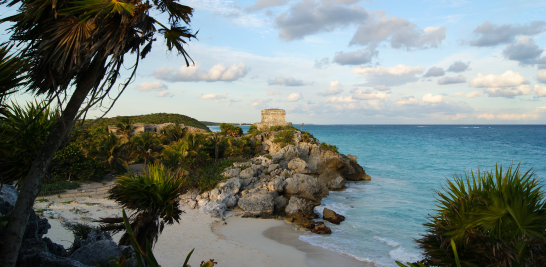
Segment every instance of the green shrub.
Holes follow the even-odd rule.
[[[228,136],[239,137],[237,136],[242,136],[243,133],[242,128],[239,127],[231,124],[226,123],[222,123],[220,126],[221,133]]]
[[[59,116],[54,110],[42,103],[36,102],[30,102],[23,106],[13,103],[5,109],[2,110],[2,117],[0,123],[0,163],[0,181],[3,183],[9,183],[26,178],[31,165],[56,122]]]
[[[62,179],[82,181],[87,181],[92,179],[99,180],[105,173],[105,168],[97,160],[91,159],[86,157],[79,145],[71,143],[56,153],[51,165],[51,173],[58,177],[56,179]]]
[[[247,160],[243,158],[232,158],[220,160],[209,166],[202,168],[199,174],[198,179],[194,185],[196,187],[203,191],[207,191],[215,188],[218,183],[222,181],[225,177],[221,175],[225,169],[231,166],[236,162],[246,162]]]
[[[436,266],[455,266],[457,259],[450,245],[450,241],[453,240],[461,265],[466,266],[543,266],[546,261],[546,202],[542,188],[541,181],[530,170],[522,174],[518,165],[515,169],[509,168],[504,174],[502,167],[496,167],[495,171],[478,171],[477,175],[473,172],[467,173],[463,176],[454,175],[454,181],[448,181],[442,192],[437,191],[436,212],[428,218],[426,234],[417,241],[424,252],[425,259],[424,263]]]
[[[61,193],[66,192],[66,190],[70,190],[79,188],[80,186],[77,182],[73,181],[69,181],[59,180],[61,181],[56,181],[51,183],[43,184],[42,185],[40,189],[39,195],[49,195]]]
[[[277,134],[275,134],[273,142],[279,144],[281,148],[282,148],[288,145],[295,145],[294,136],[294,130],[292,129],[287,129],[279,131]]]
[[[249,128],[249,129],[246,134],[250,134],[248,135],[254,136],[258,135],[262,133],[262,131],[259,131],[256,125],[251,125]]]
[[[328,144],[324,142],[322,142],[321,145],[321,149],[329,150],[334,152],[338,152],[338,148],[337,146]]]

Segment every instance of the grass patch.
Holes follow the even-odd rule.
[[[47,199],[37,199],[36,202],[49,202],[49,200]]]
[[[60,180],[62,181],[58,181],[48,184],[43,184],[40,189],[39,195],[43,196],[57,194],[66,192],[66,190],[69,190],[79,188],[80,186],[77,182],[73,181],[68,181]]]
[[[69,204],[75,200],[72,200],[70,201],[61,202],[61,204]]]
[[[91,206],[100,205],[100,203],[82,203],[88,206]]]

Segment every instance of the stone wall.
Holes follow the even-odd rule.
[[[260,123],[255,123],[252,125],[256,125],[259,130],[267,130],[272,126],[292,126],[292,123],[288,122],[285,121],[285,117],[286,113],[283,109],[263,109],[265,110],[261,110],[261,115],[262,119]]]

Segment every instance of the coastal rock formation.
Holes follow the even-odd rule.
[[[325,225],[324,224],[324,223],[319,221],[314,223],[314,227],[310,231],[316,234],[331,234],[331,229]]]
[[[341,222],[345,220],[345,217],[339,214],[338,214],[332,210],[328,209],[329,208],[324,208],[323,213],[323,219],[331,223],[339,225]]]
[[[215,189],[201,194],[189,193],[182,197],[182,201],[189,203],[190,207],[200,207],[203,212],[220,217],[226,209],[222,207],[213,209],[211,207],[220,207],[221,202],[226,208],[238,210],[244,216],[268,218],[274,216],[284,216],[285,220],[299,226],[319,233],[326,234],[332,232],[323,224],[316,224],[313,220],[317,216],[314,212],[314,208],[320,205],[322,199],[328,195],[330,190],[342,190],[347,180],[354,181],[371,179],[356,161],[356,156],[339,154],[332,146],[326,146],[306,133],[305,137],[300,131],[293,130],[293,143],[281,145],[275,141],[276,132],[267,131],[250,137],[254,142],[261,142],[264,155],[258,156],[246,162],[235,163],[230,167],[226,168],[222,174],[227,180],[219,183]],[[343,216],[326,210],[324,219],[335,224],[344,220]]]
[[[71,251],[67,251],[63,246],[52,242],[49,238],[43,236],[47,233],[51,226],[46,218],[39,219],[33,211],[29,215],[29,220],[25,230],[22,243],[19,252],[17,262],[18,267],[30,266],[45,267],[84,267],[94,263],[98,263],[100,260],[109,261],[114,260],[108,256],[114,256],[118,257],[122,256],[122,251],[127,250],[125,255],[130,254],[134,256],[126,260],[126,266],[131,267],[136,266],[136,259],[131,247],[116,246],[109,234],[100,234],[94,231],[89,232],[86,240],[81,240],[76,236]],[[17,199],[18,193],[11,185],[4,185],[0,194],[0,213],[4,214],[9,214],[12,210]],[[5,228],[0,228],[0,250],[2,249],[5,232]]]

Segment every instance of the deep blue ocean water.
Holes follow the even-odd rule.
[[[341,153],[356,155],[358,162],[373,179],[368,182],[349,182],[346,190],[332,193],[322,201],[323,205],[345,216],[347,220],[339,225],[328,224],[333,233],[329,235],[304,234],[299,238],[306,242],[332,250],[380,266],[395,266],[395,259],[403,262],[421,260],[421,253],[414,242],[425,229],[423,225],[428,215],[434,213],[435,190],[440,190],[446,179],[452,179],[452,174],[462,174],[466,171],[481,169],[492,170],[497,163],[507,167],[521,162],[521,169],[525,171],[532,168],[541,179],[546,179],[546,125],[368,125],[305,125],[303,129],[310,132],[321,141],[336,145]],[[323,207],[319,206],[315,211],[322,212]]]

